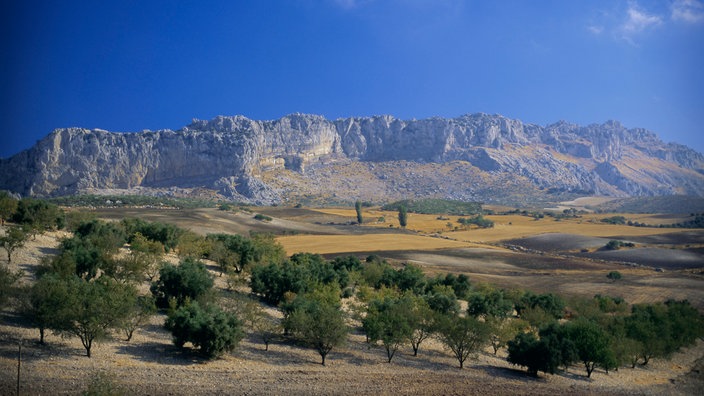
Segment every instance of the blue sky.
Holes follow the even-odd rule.
[[[4,2],[0,16],[0,157],[6,157],[29,147],[56,128],[73,126],[121,131],[183,127],[193,118],[209,119],[217,115],[243,115],[256,119],[275,119],[293,112],[320,114],[330,118],[389,114],[405,119],[438,116],[452,117],[475,112],[495,113],[542,125],[564,120],[580,124],[600,123],[615,118],[628,127],[644,127],[657,133],[663,140],[680,142],[704,153],[704,0],[469,1],[453,0],[128,1],[20,1]]]

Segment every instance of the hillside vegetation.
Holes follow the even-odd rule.
[[[410,391],[422,394],[452,393],[461,388],[472,394],[485,391],[490,383],[496,393],[520,393],[528,388],[542,394],[562,394],[568,387],[579,393],[658,393],[686,389],[677,384],[701,356],[704,322],[701,264],[656,272],[653,267],[595,259],[618,232],[629,231],[639,241],[623,243],[617,251],[632,255],[644,248],[693,255],[703,242],[701,231],[637,227],[601,222],[612,215],[562,218],[518,214],[489,216],[496,226],[485,230],[459,221],[461,216],[410,214],[406,230],[398,228],[396,213],[366,206],[361,217],[375,220],[358,224],[355,209],[257,208],[256,213],[213,209],[183,209],[129,208],[140,217],[109,222],[94,219],[104,213],[115,215],[115,208],[104,211],[75,210],[67,214],[53,206],[23,199],[3,229],[4,239],[15,229],[28,230],[10,262],[3,263],[4,301],[0,362],[10,367],[13,348],[21,337],[40,340],[49,345],[25,345],[25,379],[22,385],[29,393],[64,392],[87,387],[97,378],[131,393],[184,393],[236,392],[244,387],[259,395],[285,389],[294,394],[311,393],[373,394]],[[236,230],[235,223],[251,224],[269,232],[236,233],[191,231],[173,224],[176,219],[203,231],[216,226]],[[2,370],[0,389],[6,394],[14,383],[12,370]],[[508,238],[484,241],[501,227]],[[442,232],[432,229],[443,222],[453,224]],[[113,375],[104,375],[87,368],[100,367]],[[387,381],[398,376],[423,380]],[[526,230],[515,234],[508,232],[514,226]],[[678,370],[665,359],[675,359]],[[255,220],[258,214],[271,220]]]

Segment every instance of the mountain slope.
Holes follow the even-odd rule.
[[[121,133],[75,128],[57,129],[30,149],[0,161],[0,187],[26,195],[50,196],[105,189],[124,189],[161,190],[174,187],[215,189],[227,197],[261,203],[281,202],[306,196],[327,194],[341,200],[360,198],[379,200],[426,196],[489,200],[504,197],[567,191],[616,196],[667,195],[673,194],[704,195],[704,156],[682,145],[663,143],[654,133],[641,129],[627,129],[614,120],[600,125],[579,126],[562,122],[542,127],[497,115],[473,114],[451,119],[439,118],[406,121],[387,116],[349,118],[330,121],[320,116],[293,114],[274,121],[255,121],[242,116],[226,117],[220,116],[208,121],[197,120],[178,131],[167,130]]]

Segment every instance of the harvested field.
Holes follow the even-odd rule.
[[[404,234],[372,234],[370,235],[308,235],[284,236],[277,239],[284,247],[287,253],[310,252],[321,254],[389,251],[416,249],[428,250],[465,247],[472,246],[468,243],[432,237]]]
[[[600,251],[589,254],[590,257],[606,260],[632,263],[669,270],[676,270],[694,268],[704,268],[704,256],[700,253],[676,249],[652,248],[638,248],[634,249],[626,249],[606,251]]]
[[[546,233],[539,235],[504,241],[505,244],[516,245],[529,249],[550,252],[562,252],[579,250],[584,249],[595,249],[603,247],[610,240],[606,238],[593,237],[562,233]]]

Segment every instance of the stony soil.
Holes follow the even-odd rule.
[[[577,364],[564,373],[533,378],[506,362],[504,352],[495,357],[487,349],[467,362],[463,370],[457,369],[457,360],[435,340],[429,340],[421,346],[419,356],[413,357],[408,347],[400,351],[391,363],[386,363],[385,351],[378,347],[370,347],[359,332],[352,333],[346,345],[331,352],[326,366],[322,366],[316,352],[281,340],[265,351],[261,342],[249,334],[234,352],[214,361],[205,361],[197,355],[179,350],[171,344],[170,335],[162,327],[164,316],[155,316],[149,325],[137,331],[131,342],[124,342],[119,334],[94,346],[92,358],[87,358],[79,340],[49,335],[45,346],[37,345],[38,333],[8,311],[0,315],[0,395],[14,394],[16,389],[18,344],[22,341],[21,394],[34,395],[78,394],[87,387],[90,378],[100,371],[106,372],[129,394],[169,395],[244,394],[252,395],[393,394],[431,395],[518,394],[571,394],[575,395],[608,394],[682,395],[699,393],[703,382],[701,369],[704,358],[704,342],[675,355],[671,360],[655,359],[648,365],[607,373],[597,370],[589,380]],[[16,254],[11,267],[28,272],[21,282],[30,282],[29,272],[43,256],[54,252],[59,234],[39,236]],[[507,272],[487,273],[486,279],[506,277],[508,273],[525,271],[512,259],[506,259]],[[581,269],[588,293],[593,293],[589,280],[590,264]],[[578,278],[572,276],[558,281],[565,284],[579,285]],[[647,295],[650,285],[633,283],[627,287],[641,287]],[[682,279],[672,277],[674,290]],[[468,259],[457,252],[453,260]],[[528,270],[533,274],[546,269]],[[433,261],[428,253],[423,259]],[[554,275],[537,277],[555,279]],[[693,280],[695,288],[701,281]],[[493,266],[484,264],[486,270]]]

